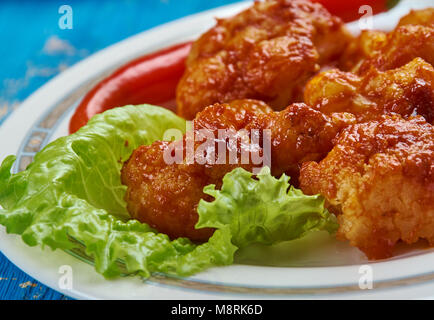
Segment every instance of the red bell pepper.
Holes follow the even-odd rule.
[[[151,54],[140,57],[132,61],[121,67],[109,76],[100,82],[85,96],[76,110],[70,121],[69,128],[70,133],[73,133],[86,124],[90,118],[96,114],[115,107],[131,104],[140,104],[145,103],[161,105],[169,108],[174,109],[175,105],[174,98],[177,84],[183,74],[185,67],[185,61],[191,47],[191,42],[188,42],[170,47]]]

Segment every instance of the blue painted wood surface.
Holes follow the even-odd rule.
[[[76,0],[56,1],[29,0],[19,1],[3,1],[0,5],[0,125],[15,108],[19,108],[20,103],[38,88],[60,72],[97,51],[132,35],[169,21],[191,14],[238,1],[236,0],[143,0],[104,1],[98,0],[80,1]],[[44,299],[56,300],[69,298],[46,287],[17,268],[0,253],[0,299],[24,299],[39,300]],[[72,29],[60,29],[58,22],[62,15],[58,13],[60,5],[68,4],[72,8],[73,16]]]

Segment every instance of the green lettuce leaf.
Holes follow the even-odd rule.
[[[48,145],[36,155],[33,162],[22,172],[10,174],[16,157],[8,156],[0,166],[0,223],[5,226],[8,233],[20,234],[24,242],[31,246],[39,245],[57,249],[72,250],[85,247],[85,253],[93,258],[96,270],[109,279],[123,273],[135,273],[148,278],[154,271],[183,276],[194,274],[212,266],[233,264],[235,250],[253,243],[272,244],[301,237],[308,231],[325,229],[332,233],[337,227],[334,218],[324,208],[324,199],[319,196],[306,196],[300,191],[289,186],[289,178],[284,175],[277,181],[265,167],[257,177],[242,169],[236,169],[224,176],[222,190],[216,190],[211,184],[203,190],[216,199],[211,202],[201,201],[198,208],[199,218],[196,228],[209,227],[217,229],[208,242],[199,245],[183,238],[171,241],[167,236],[135,220],[130,220],[124,199],[126,187],[121,184],[120,175],[122,164],[138,146],[162,139],[166,129],[185,130],[185,121],[167,110],[155,106],[143,105],[112,109],[91,119],[88,124],[73,135],[60,138]]]
[[[224,176],[221,190],[216,190],[214,185],[210,185],[204,188],[204,192],[215,198],[211,203],[201,200],[198,206],[199,220],[195,228],[209,227],[218,229],[229,226],[233,244],[240,248],[256,243],[270,245],[303,237],[308,231],[325,230],[331,233],[335,232],[338,226],[335,216],[329,213],[324,207],[324,198],[319,195],[310,196],[303,194],[301,190],[289,185],[289,177],[284,174],[278,179],[271,176],[269,167],[264,167],[255,178],[247,171],[241,168],[237,168]]]
[[[231,264],[236,249],[230,242],[229,230],[219,230],[206,244],[198,245],[182,238],[171,241],[166,235],[158,233],[147,225],[134,220],[127,221],[128,215],[124,198],[126,187],[121,184],[120,173],[122,162],[128,159],[133,150],[139,146],[162,138],[167,129],[185,130],[185,121],[166,109],[145,105],[143,106],[128,106],[110,110],[91,119],[88,124],[73,135],[60,138],[48,145],[35,156],[34,160],[24,171],[11,175],[10,171],[15,160],[14,156],[6,157],[0,168],[0,204],[3,208],[0,212],[0,224],[5,226],[8,233],[20,234],[24,242],[31,246],[39,245],[70,250],[85,245],[86,253],[94,259],[96,270],[106,277],[114,277],[122,272],[135,273],[147,277],[153,272],[161,272],[187,276],[211,266]],[[120,268],[119,259],[124,262],[125,268]]]

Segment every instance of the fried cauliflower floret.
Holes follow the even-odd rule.
[[[384,114],[399,114],[405,118],[416,115],[422,115],[430,123],[434,123],[434,69],[431,65],[420,58],[417,58],[400,68],[382,72],[373,67],[362,76],[334,69],[319,74],[310,80],[305,89],[304,98],[306,103],[315,107],[325,114],[330,114],[334,112],[349,112],[355,115],[359,122],[376,119]]]
[[[128,210],[132,217],[151,226],[173,238],[184,237],[199,241],[206,240],[212,235],[213,230],[208,228],[198,229],[194,227],[198,219],[196,210],[200,199],[210,200],[208,196],[203,193],[203,188],[209,184],[221,185],[222,177],[228,172],[240,166],[248,170],[252,170],[252,164],[230,164],[228,160],[221,164],[200,164],[197,156],[214,156],[210,154],[196,152],[202,143],[197,136],[194,140],[194,152],[192,161],[187,161],[187,139],[185,135],[184,138],[172,144],[166,141],[157,141],[150,145],[138,147],[123,166],[121,174],[122,183],[127,186],[126,201]],[[205,129],[215,137],[212,147],[218,148],[217,144],[219,143],[217,130],[223,128],[239,130],[255,117],[271,110],[263,103],[247,100],[245,101],[236,101],[230,104],[216,104],[209,107],[198,114],[193,124],[195,134],[199,134],[199,130]],[[182,159],[179,163],[170,163],[167,151],[174,152],[180,147]],[[238,159],[243,147],[241,144],[235,145]],[[261,152],[260,148],[253,150],[244,150],[249,154]],[[235,147],[231,145],[227,149]]]
[[[264,101],[277,110],[281,110],[292,102],[301,101],[301,91],[307,79],[317,72],[322,65],[333,63],[343,51],[351,37],[340,19],[331,15],[321,5],[305,0],[272,0],[263,2],[255,2],[252,7],[231,18],[218,20],[217,25],[204,34],[194,43],[186,64],[186,70],[178,85],[176,98],[178,114],[190,120],[206,106],[218,102],[227,102],[237,99],[250,98]]]
[[[343,128],[355,122],[355,117],[347,113],[339,113],[333,114],[329,117],[303,103],[297,103],[289,106],[285,109],[279,112],[275,112],[259,117],[247,126],[247,130],[256,129],[262,130],[266,129],[270,130],[271,140],[271,171],[274,176],[280,176],[283,172],[291,177],[291,183],[297,186],[300,167],[304,161],[318,161],[326,156],[333,146],[332,141]]]
[[[363,74],[366,72],[373,66],[379,70],[384,71],[398,68],[410,62],[415,58],[420,57],[432,65],[434,64],[434,28],[417,25],[406,25],[397,27],[394,31],[387,35],[386,39],[382,45],[376,51],[372,58],[366,59],[356,68],[353,71],[359,74]]]
[[[201,198],[208,199],[200,191],[209,181],[208,177],[204,176],[202,168],[190,165],[166,165],[164,158],[164,150],[169,147],[169,142],[158,141],[149,146],[142,146],[135,150],[129,160],[124,165],[122,171],[122,183],[128,187],[126,196],[127,208],[133,218],[148,224],[172,238],[183,237],[188,237],[193,240],[204,240],[211,236],[213,231],[209,229],[195,229],[194,226],[197,220],[196,206]]]
[[[272,109],[268,105],[261,101],[248,99],[243,99],[241,100],[236,100],[232,101],[228,104],[215,104],[212,108],[210,107],[203,109],[196,117],[194,121],[194,127],[197,129],[209,129],[213,131],[220,129],[230,129],[239,130],[246,127],[249,123],[262,116],[271,113]]]
[[[420,25],[425,26],[434,27],[434,8],[425,8],[427,9],[415,10],[411,10],[408,14],[401,18],[398,24],[398,26],[409,25]]]
[[[357,38],[350,42],[341,57],[338,64],[338,69],[345,71],[354,71],[358,69],[363,62],[363,61],[374,58],[375,56],[379,54],[380,50],[384,45],[387,40],[387,33],[382,31],[372,30],[362,30],[361,34]]]
[[[372,30],[363,30],[360,35],[348,45],[341,57],[338,66],[342,71],[350,71],[359,74],[363,74],[373,66],[382,71],[398,68],[406,64],[417,57],[422,58],[430,64],[434,64],[434,19],[433,8],[421,10],[412,11],[407,15],[402,18],[395,29],[389,33]]]
[[[274,173],[290,172],[293,177],[292,181],[297,181],[299,168],[302,162],[308,160],[321,160],[333,146],[331,142],[341,129],[355,120],[343,114],[329,117],[303,104],[295,104],[280,112],[273,112],[263,103],[250,100],[239,100],[229,104],[213,104],[197,114],[193,125],[195,137],[194,142],[194,160],[189,162],[187,144],[191,136],[188,132],[183,139],[173,143],[162,141],[157,141],[150,145],[137,148],[122,168],[122,183],[127,186],[126,200],[128,210],[132,217],[148,224],[173,238],[184,237],[199,241],[208,239],[214,230],[208,229],[194,229],[198,219],[197,208],[200,199],[211,200],[202,192],[205,185],[214,184],[219,188],[224,175],[238,166],[250,171],[261,168],[265,163],[256,163],[253,157],[262,160],[271,158],[271,168]],[[266,140],[259,139],[255,142],[251,134],[253,128],[261,135],[267,128],[271,131],[269,148],[264,145]],[[211,134],[211,144],[203,148],[203,141],[197,138],[205,128],[206,134]],[[231,129],[236,139],[228,139],[219,137],[219,129]],[[218,161],[219,157],[216,151],[222,142],[227,151],[222,162]],[[167,154],[174,155],[178,149],[182,150],[180,162],[168,161]],[[247,164],[242,162],[242,154],[247,154],[248,158]],[[237,162],[231,161],[231,152],[236,155]],[[247,144],[242,142],[242,137],[247,137]]]
[[[407,243],[413,243],[421,239],[425,239],[434,246],[434,127],[426,122],[421,116],[405,120],[398,116],[390,117],[385,116],[380,120],[353,125],[343,130],[337,139],[333,150],[320,162],[308,162],[303,164],[300,176],[302,190],[308,194],[322,194],[326,198],[329,209],[338,214],[339,228],[337,237],[342,240],[349,240],[351,245],[358,247],[371,259],[379,259],[391,256],[394,245],[401,240]]]

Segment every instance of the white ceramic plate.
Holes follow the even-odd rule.
[[[189,278],[178,278],[156,275],[145,281],[137,277],[128,277],[108,281],[94,271],[92,266],[63,251],[26,247],[18,236],[6,234],[5,229],[0,227],[0,250],[14,263],[25,272],[46,285],[74,298],[97,299],[158,299],[303,298],[434,298],[434,250],[416,246],[399,248],[393,259],[369,263],[361,252],[345,243],[339,242],[322,233],[268,250],[267,266],[258,266],[253,249],[245,250],[238,255],[238,263],[233,266],[214,268]],[[184,18],[129,38],[95,54],[62,73],[32,95],[0,126],[0,161],[10,154],[18,155],[15,170],[23,170],[32,159],[35,153],[49,142],[67,133],[69,119],[82,96],[88,91],[95,82],[121,64],[137,56],[177,43],[193,39],[214,24],[214,17],[223,17],[231,15],[250,5],[250,3],[238,3]],[[412,8],[422,8],[434,5],[434,0],[402,0],[399,6],[389,12],[374,17],[374,29],[391,30],[400,18]],[[62,275],[60,266],[72,266],[73,287],[68,290],[58,286]],[[359,283],[371,275],[373,280],[373,289],[360,290]],[[358,22],[349,25],[351,31],[358,33]],[[254,250],[264,250],[259,246]]]

